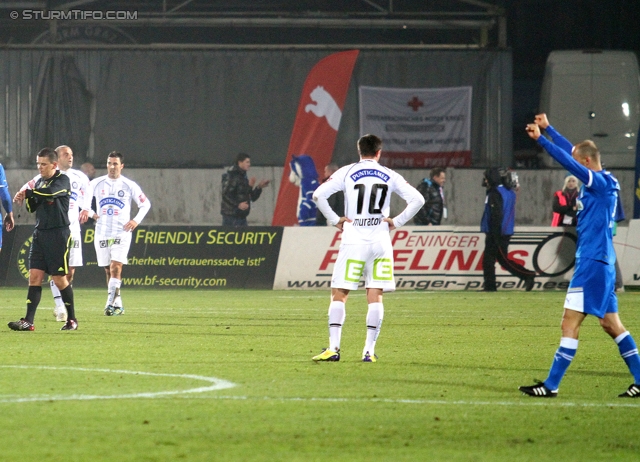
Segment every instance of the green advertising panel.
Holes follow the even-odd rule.
[[[197,226],[140,226],[133,231],[128,264],[124,267],[122,278],[124,286],[158,288],[209,289],[241,288],[272,289],[282,237],[282,227],[253,227],[237,228]],[[4,246],[0,255],[0,283],[7,286],[26,286],[28,275],[28,258],[33,226],[20,224],[10,233],[4,233]],[[84,266],[76,270],[73,287],[106,287],[105,271],[97,266],[93,228],[82,228]]]

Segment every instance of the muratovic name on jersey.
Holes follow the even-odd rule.
[[[361,219],[354,219],[352,223],[353,226],[375,226],[379,225],[382,221],[382,218],[365,218]]]

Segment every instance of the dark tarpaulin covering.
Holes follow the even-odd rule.
[[[123,152],[127,167],[154,168],[208,168],[230,166],[238,152],[250,153],[253,165],[283,167],[304,82],[313,65],[337,50],[176,50],[172,49],[142,50],[83,50],[65,51],[37,50],[0,50],[0,88],[8,88],[9,104],[1,111],[5,100],[0,100],[0,129],[5,112],[9,123],[0,133],[0,154],[5,144],[14,164],[29,167],[33,166],[32,152],[45,145],[70,144],[78,158],[77,166],[87,156],[96,166],[105,164],[107,154],[114,149]],[[357,159],[355,143],[360,134],[358,88],[364,86],[408,88],[473,86],[471,134],[472,166],[510,165],[512,158],[511,95],[511,52],[507,50],[375,50],[362,49],[357,59],[334,148],[333,161],[342,166]],[[34,103],[26,110],[23,106],[32,87]],[[22,134],[32,131],[30,139]]]
[[[231,165],[238,152],[248,152],[254,165],[283,165],[302,86],[308,72],[326,53],[301,54],[291,53],[218,51],[205,53],[193,52],[136,52],[108,55],[104,60],[97,102],[95,150],[98,159],[113,149],[123,151],[126,165],[142,167],[217,167]]]
[[[74,156],[78,157],[76,165],[86,158],[91,130],[90,116],[91,112],[92,96],[85,86],[84,79],[77,67],[73,56],[54,55],[43,57],[36,85],[36,94],[33,106],[33,113],[31,130],[34,149],[39,150],[46,146],[54,148],[60,145],[69,145],[74,150]]]
[[[231,164],[239,151],[251,154],[253,165],[283,165],[304,81],[313,65],[333,52],[308,51],[175,51],[145,52],[139,51],[105,54],[101,59],[100,91],[96,92],[97,101],[95,151],[98,158],[115,149],[122,151],[129,166],[148,167],[219,167]],[[378,51],[362,50],[356,62],[334,150],[334,161],[342,165],[355,161],[357,157],[355,146],[359,131],[358,86],[363,85],[414,88],[473,86],[471,147],[474,165],[482,165],[489,157],[511,156],[511,59],[509,53],[480,51]]]

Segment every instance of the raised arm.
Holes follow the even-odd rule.
[[[558,145],[551,142],[544,137],[541,136],[540,128],[541,127],[534,123],[527,125],[527,132],[530,137],[535,140],[558,162],[587,186],[591,186],[592,174],[590,170],[576,161],[569,152]],[[570,149],[574,149],[572,145]]]
[[[542,113],[535,116],[535,123],[539,126],[541,130],[545,130],[548,135],[551,136],[553,143],[557,145],[561,148],[567,152],[571,153],[573,146],[570,141],[565,138],[557,131],[550,124],[546,114]]]

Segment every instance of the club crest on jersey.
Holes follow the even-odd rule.
[[[125,193],[123,190],[119,190],[117,194],[119,198],[120,197],[124,197]]]
[[[78,183],[74,181],[72,184],[72,188],[75,189],[79,188],[78,187]]]
[[[125,206],[124,202],[115,198],[109,197],[107,197],[100,200],[99,206],[102,207],[108,205],[114,205],[120,208],[124,208]]]
[[[378,178],[384,181],[385,183],[389,181],[390,176],[378,170],[372,169],[362,169],[350,175],[350,178],[355,182],[362,178],[367,177],[373,177]]]

